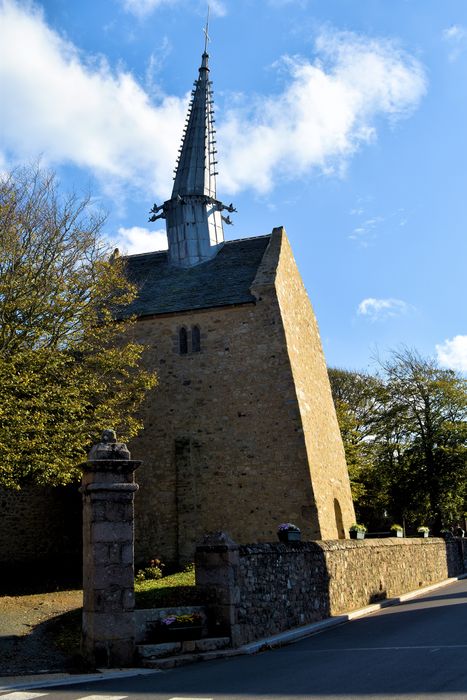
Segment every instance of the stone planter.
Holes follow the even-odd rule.
[[[365,539],[365,532],[361,531],[350,531],[350,538],[353,539],[361,540]]]
[[[394,537],[402,538],[403,536],[403,531],[401,530],[393,530],[392,532],[391,530],[391,535]]]
[[[418,535],[419,537],[428,538],[429,534],[428,532],[421,532],[423,533],[418,533]]]
[[[167,627],[167,637],[168,641],[182,641],[197,640],[201,638],[203,629],[201,625],[178,625],[174,624]]]
[[[159,623],[151,625],[151,626],[146,638],[145,642],[155,644],[159,643],[183,641],[196,640],[202,638],[203,626],[200,624],[180,624],[174,623],[170,625],[166,625]]]
[[[296,542],[301,540],[301,531],[285,530],[283,531],[279,531],[278,534],[279,541],[283,543]]]

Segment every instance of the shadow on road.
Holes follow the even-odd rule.
[[[198,696],[208,698],[256,697],[357,698],[385,698],[394,696],[408,698],[441,698],[467,697],[467,607],[464,602],[467,596],[467,582],[462,582],[463,590],[406,603],[332,629],[296,643],[250,656],[243,656],[221,661],[207,662],[172,670],[166,673],[99,684],[100,690],[135,696],[151,694],[151,699]],[[416,601],[419,609],[413,608]]]

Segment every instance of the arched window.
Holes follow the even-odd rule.
[[[179,350],[180,354],[187,354],[188,350],[188,338],[187,331],[185,327],[181,327],[179,331]]]
[[[200,330],[199,326],[196,325],[192,327],[192,352],[200,352],[201,348],[201,345]]]

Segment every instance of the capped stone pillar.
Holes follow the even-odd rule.
[[[208,601],[208,613],[215,621],[218,626],[217,635],[230,636],[233,648],[242,644],[242,636],[241,629],[238,623],[238,608],[240,600],[239,577],[239,546],[230,537],[227,533],[220,531],[206,534],[202,543],[197,546],[195,556],[196,587],[204,592]]]
[[[102,433],[102,442],[92,448],[88,456],[88,461],[81,466],[83,473],[81,490],[83,499],[83,589],[82,652],[86,661],[93,666],[123,667],[132,665],[135,650],[134,593],[134,494],[139,489],[134,479],[134,471],[142,462],[130,459],[130,454],[123,443],[117,443],[114,431],[107,430]]]

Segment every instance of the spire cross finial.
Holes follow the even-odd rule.
[[[207,53],[208,41],[209,43],[210,39],[208,32],[209,26],[209,24],[210,6],[208,2],[207,18],[205,27],[203,31],[205,35],[205,44],[204,53]]]

